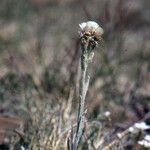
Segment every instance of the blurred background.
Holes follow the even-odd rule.
[[[89,20],[96,21],[104,30],[103,40],[95,51],[95,56],[90,69],[91,78],[90,85],[87,97],[87,104],[88,114],[87,116],[88,120],[95,120],[102,112],[109,111],[111,114],[111,123],[107,126],[111,129],[115,127],[126,129],[130,124],[143,118],[150,110],[150,21],[150,0],[92,0],[32,0],[1,0],[0,9],[0,114],[4,116],[17,116],[25,120],[29,110],[34,111],[35,105],[49,104],[49,110],[58,112],[64,109],[71,95],[72,99],[69,114],[74,121],[78,106],[79,74],[79,61],[81,52],[79,43],[78,28],[78,24]]]

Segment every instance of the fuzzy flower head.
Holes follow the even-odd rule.
[[[95,46],[97,46],[99,42],[101,39],[101,37],[104,32],[103,30],[96,22],[92,21],[87,21],[89,22],[84,22],[80,24],[79,25],[80,29],[79,31],[81,42],[81,44],[85,44],[87,43],[91,45],[94,50]]]
[[[141,130],[145,130],[150,129],[150,126],[148,125],[144,122],[139,122],[141,123],[136,123],[135,122],[134,127]]]
[[[144,146],[146,148],[150,148],[150,135],[146,135],[143,140],[139,141],[138,140],[138,144]]]

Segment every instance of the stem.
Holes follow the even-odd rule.
[[[81,64],[81,72],[80,89],[79,106],[78,112],[77,129],[75,139],[74,148],[77,149],[78,145],[83,133],[85,119],[84,115],[85,99],[89,85],[89,83],[90,77],[88,76],[87,75],[88,62],[89,58],[88,49],[88,42],[86,45],[82,46]]]

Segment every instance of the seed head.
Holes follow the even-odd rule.
[[[97,46],[99,42],[101,39],[101,37],[104,32],[103,30],[96,22],[92,21],[87,21],[89,22],[84,22],[80,24],[79,25],[80,29],[79,31],[81,42],[81,44],[85,44],[87,43],[91,45],[94,50],[95,46]]]

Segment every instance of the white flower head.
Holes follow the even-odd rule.
[[[100,36],[104,33],[103,29],[98,25],[99,24],[93,21],[87,21],[89,22],[84,22],[80,24],[79,23],[80,31],[79,30],[80,33],[83,32],[81,33],[85,32],[86,34],[90,34],[95,33],[100,34]]]
[[[80,24],[79,23],[79,28],[80,26],[81,30],[84,30],[85,27],[92,28],[93,28],[97,29],[99,26],[96,22],[92,21],[87,21],[89,22],[84,22]]]
[[[132,133],[136,133],[138,131],[133,127],[131,127],[127,130]]]
[[[87,21],[89,22],[84,22],[80,24],[79,25],[80,29],[79,30],[80,37],[82,40],[82,42],[80,43],[85,44],[87,41],[90,42],[93,47],[93,48],[98,45],[99,42],[103,33],[105,32],[103,30],[96,22],[92,21]]]
[[[150,142],[150,135],[146,135],[144,138],[144,140],[146,140]]]
[[[106,111],[104,114],[104,116],[108,117],[112,114],[108,111]]]
[[[135,123],[134,125],[137,129],[144,130],[150,129],[150,125],[149,127],[145,122],[140,122],[142,123]]]
[[[138,144],[144,146],[146,148],[150,148],[150,135],[146,135],[143,140],[139,141],[138,140]]]
[[[143,140],[142,141],[138,141],[138,144],[144,146],[146,148],[150,148],[150,142]]]

